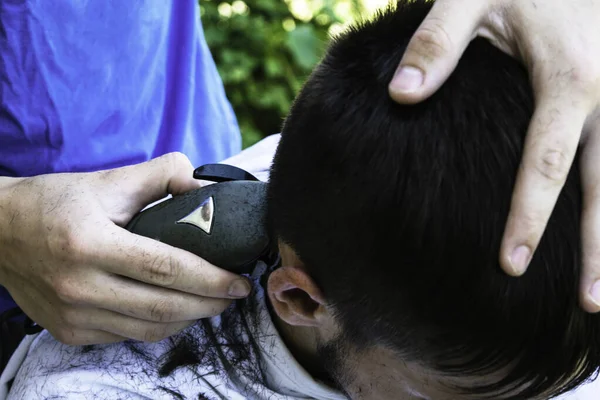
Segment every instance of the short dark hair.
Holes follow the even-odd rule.
[[[535,104],[526,69],[480,37],[471,43],[452,76],[430,99],[413,106],[396,104],[388,95],[388,85],[411,37],[430,9],[431,2],[405,0],[334,39],[323,59],[308,79],[286,119],[272,169],[268,202],[270,219],[279,238],[293,247],[334,309],[347,338],[359,346],[385,342],[405,357],[448,375],[477,377],[505,370],[502,381],[462,389],[464,394],[524,399],[544,394],[554,396],[570,390],[592,376],[600,364],[600,316],[586,313],[579,307],[581,191],[577,158],[527,273],[519,278],[509,277],[499,267],[499,249],[526,134]]]

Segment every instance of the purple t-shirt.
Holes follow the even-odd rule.
[[[239,151],[241,143],[237,124],[203,35],[197,0],[151,0],[137,1],[109,0],[9,0],[0,2],[0,176],[30,176],[44,173],[70,171],[89,171],[141,162],[170,151],[181,151],[189,157],[194,165],[221,160]]]
[[[55,172],[91,171],[142,162],[171,151],[180,151],[187,155],[195,166],[225,159],[241,150],[241,138],[236,120],[204,38],[197,0],[3,0],[0,6],[0,176],[30,176]]]

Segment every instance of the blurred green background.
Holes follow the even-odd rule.
[[[278,132],[296,94],[312,69],[322,55],[330,36],[339,33],[349,24],[356,20],[370,15],[377,9],[387,5],[390,0],[199,0],[203,25],[207,41],[225,86],[227,95],[235,111],[242,133],[244,147],[254,144],[263,137]]]

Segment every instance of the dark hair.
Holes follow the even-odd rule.
[[[503,370],[504,378],[496,383],[457,388],[466,394],[524,399],[546,394],[558,395],[574,388],[592,375],[600,364],[600,316],[586,313],[579,307],[578,294],[581,264],[580,235],[581,191],[577,158],[527,273],[521,278],[509,277],[499,267],[499,248],[534,101],[526,69],[483,39],[474,39],[445,85],[428,100],[413,106],[395,104],[388,95],[388,86],[409,40],[432,6],[426,1],[403,1],[333,40],[325,56],[305,84],[283,126],[281,141],[272,167],[268,202],[270,219],[278,236],[294,248],[337,315],[347,338],[360,347],[382,342],[398,350],[404,357],[451,376],[484,377]]]

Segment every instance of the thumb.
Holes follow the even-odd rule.
[[[105,210],[109,211],[113,221],[119,221],[123,218],[128,219],[134,214],[149,204],[165,197],[170,194],[177,195],[201,187],[201,182],[193,178],[194,167],[186,156],[180,153],[170,153],[149,161],[134,165],[101,172],[96,190]]]
[[[411,39],[393,79],[389,85],[389,94],[395,101],[402,103],[413,104],[424,100],[438,90],[455,68],[460,58],[475,35],[488,1],[484,0],[437,0],[431,10]]]

